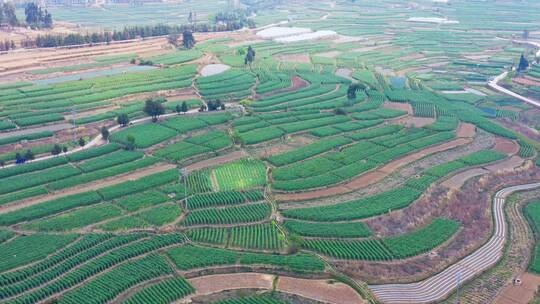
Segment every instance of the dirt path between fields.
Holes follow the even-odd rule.
[[[475,132],[475,129],[466,124],[462,124],[456,133],[463,137],[439,145],[433,146],[393,161],[375,170],[359,176],[346,183],[322,189],[307,192],[280,194],[275,195],[276,199],[280,201],[295,201],[315,199],[325,197],[348,193],[367,186],[371,185],[380,181],[394,172],[401,167],[421,159],[431,154],[441,152],[452,149],[456,147],[470,143],[474,135],[470,132]]]
[[[83,185],[84,186],[70,188],[65,191],[58,192],[43,196],[28,199],[5,205],[0,207],[0,214],[7,213],[34,205],[51,200],[71,195],[85,192],[95,190],[114,185],[127,181],[141,178],[150,175],[165,171],[176,167],[175,165],[169,164],[160,164],[155,166],[130,172],[126,174],[116,176]]]
[[[189,165],[183,168],[188,172],[191,172],[202,169],[219,165],[234,161],[243,158],[250,156],[243,150],[238,150],[240,151],[235,151],[225,155],[205,160]]]
[[[342,283],[330,283],[326,280],[301,279],[292,277],[280,276],[276,285],[276,290],[281,292],[298,295],[307,298],[326,303],[339,304],[345,303],[358,304],[366,303],[351,287]],[[237,273],[233,274],[229,274],[211,275],[193,278],[188,280],[192,286],[196,289],[196,293],[190,297],[190,298],[218,293],[223,291],[239,289],[261,289],[272,290],[276,276],[267,274],[257,273]]]

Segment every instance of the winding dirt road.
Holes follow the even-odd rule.
[[[471,279],[493,266],[502,257],[508,228],[508,224],[505,219],[504,208],[505,201],[508,196],[514,192],[528,190],[540,187],[540,183],[533,183],[531,184],[521,185],[505,188],[496,193],[493,199],[494,228],[494,232],[488,242],[474,252],[455,264],[447,268],[441,272],[429,278],[419,282],[404,284],[395,284],[373,285],[369,286],[375,295],[381,302],[391,304],[410,304],[429,303],[439,301],[443,299],[456,289],[458,281],[463,282]]]

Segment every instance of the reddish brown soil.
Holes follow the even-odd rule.
[[[408,127],[413,127],[420,128],[431,124],[435,122],[435,118],[416,117],[412,116],[408,116],[406,117],[400,118],[394,121],[398,124],[402,124]]]
[[[459,189],[463,186],[466,181],[473,177],[483,175],[489,173],[489,171],[485,169],[481,168],[473,168],[475,169],[468,170],[460,173],[446,180],[441,183],[442,186],[455,189]]]
[[[511,158],[485,167],[487,169],[492,172],[500,172],[513,171],[513,169],[522,166],[524,161],[521,157],[517,156],[512,156]]]
[[[268,97],[274,95],[287,92],[292,92],[308,86],[309,82],[297,76],[294,76],[291,78],[292,84],[289,88],[279,89],[271,92],[255,96],[258,98],[264,97]]]
[[[540,86],[540,82],[527,78],[521,77],[516,78],[512,79],[513,82],[523,85],[530,86]]]
[[[347,193],[351,192],[378,182],[399,168],[405,165],[423,158],[428,155],[444,151],[469,143],[470,139],[459,138],[458,139],[428,148],[422,150],[391,162],[375,171],[372,171],[357,177],[347,183],[330,187],[323,189],[306,192],[297,193],[277,194],[275,199],[282,201],[294,201],[314,199],[324,197]]]
[[[475,136],[476,132],[476,126],[472,124],[468,123],[460,123],[457,130],[456,131],[456,136],[460,138],[471,138]]]
[[[330,283],[325,280],[304,279],[282,276],[280,276],[275,290],[286,293],[293,294],[325,303],[338,304],[346,303],[355,304],[362,304],[366,302],[350,287],[342,283]],[[261,289],[272,290],[275,276],[273,275],[258,273],[235,273],[233,274],[223,274],[203,276],[189,279],[189,283],[197,290],[193,297],[209,295],[225,291],[239,289]]]
[[[219,165],[234,161],[243,158],[247,157],[248,155],[244,150],[238,150],[240,151],[235,151],[225,155],[216,157],[189,165],[184,168],[187,172],[189,172]]]
[[[411,105],[407,103],[391,102],[385,102],[383,106],[384,107],[386,108],[399,110],[406,111],[409,115],[413,115],[413,109]]]
[[[519,145],[512,141],[508,139],[497,137],[495,143],[494,150],[510,155],[517,153],[519,150]]]
[[[114,185],[130,180],[137,179],[174,168],[176,166],[169,164],[160,164],[155,166],[131,172],[127,174],[116,176],[95,182],[86,184],[82,185],[84,186],[70,188],[60,192],[20,201],[10,204],[0,206],[0,214],[6,213],[27,207],[58,198],[89,191],[95,190]]]
[[[346,303],[353,304],[357,303],[360,304],[365,303],[358,293],[354,291],[351,287],[342,283],[334,283],[330,284],[327,280],[318,280],[302,279],[287,277],[280,277],[277,287],[277,291],[299,295],[303,297],[316,300],[320,302],[338,304]]]
[[[495,303],[496,304],[525,304],[530,303],[534,297],[538,287],[540,284],[540,276],[530,273],[525,273],[520,276],[522,283],[521,285],[515,285],[511,284],[504,288]]]
[[[310,54],[285,54],[283,55],[279,55],[275,56],[276,59],[280,61],[292,62],[301,63],[311,63],[311,59],[309,55]]]
[[[273,275],[254,273],[238,273],[234,274],[228,274],[212,275],[193,278],[189,280],[190,284],[197,290],[194,296],[208,295],[227,290],[242,289],[272,289]]]

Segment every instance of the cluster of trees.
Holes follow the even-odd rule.
[[[25,18],[26,24],[33,28],[52,28],[53,24],[53,19],[51,14],[47,10],[43,10],[40,6],[34,3],[27,3],[25,6]],[[4,25],[15,26],[21,25],[17,17],[16,12],[16,8],[14,4],[10,2],[5,2],[1,1],[0,4],[0,25]]]
[[[122,30],[108,31],[98,33],[76,34],[55,34],[39,35],[34,39],[30,39],[24,40],[21,44],[24,48],[43,47],[52,47],[102,43],[109,43],[115,41],[124,41],[138,38],[142,38],[162,36],[169,36],[169,42],[174,44],[178,39],[178,33],[183,33],[183,46],[189,49],[195,45],[195,40],[192,33],[197,32],[223,31],[240,29],[246,25],[244,22],[234,21],[224,21],[225,23],[211,25],[207,24],[175,25],[155,25],[127,27]],[[229,20],[222,14],[219,20]]]
[[[248,18],[249,11],[242,11],[238,10],[238,11],[219,12],[213,17],[214,25],[217,29],[217,31],[230,31],[240,29],[244,27],[255,28],[255,20]]]
[[[3,2],[5,3],[0,2],[0,26],[3,25],[15,26],[19,24],[16,14],[16,9],[13,3],[9,2]]]
[[[43,11],[41,7],[34,3],[27,3],[25,7],[26,22],[32,29],[41,28],[53,28],[53,22],[52,15],[45,9]]]
[[[16,48],[15,42],[12,40],[6,40],[3,42],[0,41],[0,51],[7,51],[12,50]]]

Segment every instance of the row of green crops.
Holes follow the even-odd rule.
[[[499,152],[491,150],[483,150],[460,158],[454,161],[439,165],[426,170],[424,175],[409,180],[404,187],[397,188],[390,190],[368,197],[327,206],[302,208],[296,209],[288,209],[283,211],[283,215],[287,217],[302,220],[326,222],[360,219],[378,215],[408,206],[422,194],[429,186],[432,183],[439,178],[466,167],[481,165],[502,159],[506,156]]]
[[[437,218],[424,228],[412,232],[397,236],[379,239],[354,241],[336,240],[306,240],[302,243],[305,248],[319,252],[323,254],[338,258],[345,259],[372,260],[383,260],[402,259],[424,253],[434,248],[447,241],[450,237],[456,233],[459,228],[459,223],[452,220]]]
[[[188,236],[192,241],[206,243],[222,245],[232,248],[240,248],[258,250],[262,250],[278,252],[284,250],[287,244],[285,237],[279,229],[272,223],[266,223],[262,224],[258,224],[241,226],[237,226],[229,228],[201,228],[193,229],[188,232]]]
[[[168,250],[167,254],[179,269],[186,270],[213,266],[234,265],[238,263],[242,265],[265,265],[298,272],[308,272],[323,271],[325,267],[324,262],[317,257],[307,254],[283,255],[268,255],[253,253],[243,253],[235,251],[215,248],[187,245]]]
[[[260,201],[264,199],[263,193],[259,190],[254,190],[242,192],[233,190],[231,191],[226,191],[214,193],[210,193],[198,194],[191,197],[187,200],[187,207],[190,209],[196,209],[213,207],[234,205],[242,203],[249,201],[254,202]]]
[[[95,276],[105,271],[131,259],[157,251],[163,248],[184,243],[185,237],[180,234],[168,234],[152,236],[146,235],[130,234],[132,235],[122,235],[115,238],[126,238],[129,240],[123,245],[117,244],[113,248],[109,247],[104,255],[101,246],[95,250],[91,249],[82,253],[81,255],[74,256],[72,260],[66,260],[55,267],[54,271],[48,271],[41,274],[33,280],[24,280],[20,284],[39,284],[40,288],[32,289],[26,288],[28,292],[20,295],[11,302],[16,303],[34,303],[58,293],[63,292],[93,277],[94,277],[90,282],[106,277],[110,272],[101,276]],[[88,291],[90,284],[86,284],[71,290],[64,295],[70,295],[68,299],[73,299],[79,295]],[[130,281],[133,277],[124,275],[126,281],[118,280],[114,286],[116,287]],[[102,294],[107,297],[112,296],[113,289]],[[137,261],[133,261],[122,265],[129,265]],[[95,293],[94,298],[100,296]],[[146,275],[141,273],[136,275]],[[74,270],[67,272],[70,269]]]

